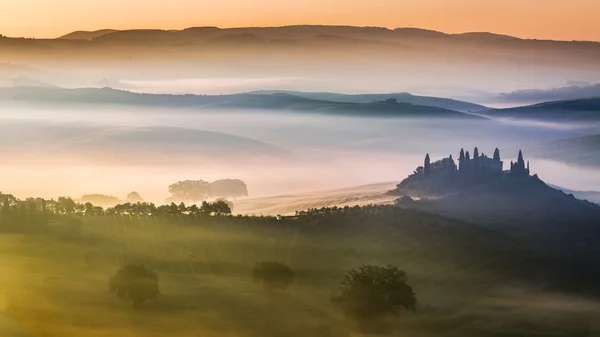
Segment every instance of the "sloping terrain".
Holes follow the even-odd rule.
[[[529,242],[531,246],[543,252],[560,255],[567,253],[580,261],[593,261],[600,257],[600,206],[589,202],[583,201],[548,186],[536,176],[530,177],[513,177],[509,175],[499,179],[495,179],[467,190],[443,198],[417,201],[415,207],[496,228],[507,234]]]
[[[576,122],[600,121],[600,98],[583,99],[560,101],[549,102],[528,106],[513,108],[489,110],[480,112],[483,115],[496,118],[509,118],[525,120],[550,121]]]
[[[101,89],[63,89],[41,88],[2,88],[0,92],[0,100],[9,103],[28,103],[71,104],[79,103],[93,104],[163,107],[205,109],[215,110],[220,109],[259,109],[263,110],[292,111],[317,114],[376,117],[429,117],[483,120],[482,117],[466,114],[451,110],[435,107],[415,105],[407,103],[348,103],[317,100],[286,94],[257,95],[251,94],[215,95],[216,96],[151,94],[141,94],[107,88]]]
[[[381,102],[390,99],[395,99],[401,103],[407,103],[417,105],[437,107],[464,112],[486,110],[486,106],[445,98],[413,95],[408,93],[393,93],[371,94],[353,94],[355,95],[326,92],[304,92],[294,91],[272,90],[263,90],[250,93],[263,94],[267,94],[282,93],[319,100],[338,102],[355,103],[366,103]]]
[[[392,204],[396,198],[385,194],[385,193],[396,185],[392,182],[381,183],[342,189],[325,191],[319,191],[289,195],[242,199],[234,203],[234,212],[242,214],[271,215],[294,215],[296,211],[300,211],[309,209],[326,207],[363,206],[370,204],[380,205],[381,204]]]

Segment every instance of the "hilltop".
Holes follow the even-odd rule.
[[[286,94],[267,94],[263,95],[253,94],[207,95],[180,95],[158,94],[143,94],[106,88],[100,89],[89,88],[83,89],[66,89],[44,88],[0,88],[0,100],[9,103],[81,104],[116,105],[152,107],[165,107],[222,110],[256,109],[265,110],[290,111],[319,114],[356,116],[361,117],[423,117],[456,118],[482,120],[482,117],[462,113],[457,111],[435,107],[416,105],[394,101],[367,103],[349,103],[318,100]]]
[[[531,241],[530,245],[545,254],[564,254],[565,250],[569,250],[569,255],[584,259],[600,258],[600,206],[587,201],[583,201],[547,185],[536,175],[530,176],[529,162],[525,162],[521,151],[517,162],[511,162],[510,170],[504,170],[499,151],[495,151],[493,159],[478,155],[477,147],[472,159],[461,150],[458,167],[450,157],[432,163],[427,154],[424,166],[419,167],[413,174],[401,182],[390,194],[404,197],[398,199],[397,204],[402,207],[420,209],[480,224],[486,227],[493,228],[520,240]],[[424,197],[419,200],[413,200],[410,196]]]

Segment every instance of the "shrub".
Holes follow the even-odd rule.
[[[159,294],[159,282],[158,275],[153,271],[141,265],[131,264],[120,268],[115,275],[110,278],[109,283],[109,287],[110,291],[116,293],[119,298],[126,299],[132,301],[134,308],[138,309],[145,301],[156,298]]]
[[[415,310],[417,300],[412,288],[407,283],[407,277],[406,273],[394,266],[389,265],[385,267],[366,265],[359,268],[349,271],[341,285],[341,294],[333,298],[333,302],[340,306],[346,316],[354,319],[363,320],[367,320],[389,315],[397,315],[401,308],[411,311]]]
[[[252,276],[254,281],[258,283],[262,283],[267,290],[286,289],[294,281],[294,273],[290,267],[284,264],[277,262],[270,262],[267,261],[258,263],[254,266]]]

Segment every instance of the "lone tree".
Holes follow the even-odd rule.
[[[156,298],[159,294],[159,279],[157,274],[153,271],[144,267],[143,265],[132,264],[121,267],[116,274],[111,277],[109,281],[109,287],[110,291],[116,293],[119,298],[126,299],[132,301],[134,308],[138,310],[145,301]]]
[[[415,311],[417,300],[412,288],[407,283],[407,276],[405,272],[392,265],[386,267],[366,265],[359,268],[349,271],[341,285],[341,294],[331,300],[338,305],[347,317],[363,322],[391,315],[398,315],[401,308],[411,311]]]
[[[286,289],[294,281],[294,273],[290,267],[282,263],[266,261],[255,264],[252,274],[253,280],[257,283],[261,283],[264,285],[265,289],[269,291],[279,289]]]
[[[424,161],[424,172],[426,176],[430,175],[431,171],[431,165],[430,158],[429,154],[427,154]]]

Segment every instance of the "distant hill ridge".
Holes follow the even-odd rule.
[[[59,89],[39,87],[35,88],[0,88],[0,100],[7,102],[20,103],[27,103],[44,102],[58,104],[86,103],[140,106],[206,109],[252,109],[302,112],[319,114],[373,117],[421,117],[458,118],[486,120],[485,118],[438,107],[416,105],[400,102],[354,103],[319,100],[282,93],[264,95],[254,94],[208,95],[198,95],[142,94],[108,88]]]
[[[150,33],[178,35],[184,36],[199,35],[209,36],[213,34],[228,33],[267,32],[273,33],[298,35],[315,34],[321,34],[350,33],[354,34],[359,33],[365,34],[369,36],[399,36],[425,38],[437,38],[450,37],[459,39],[491,40],[512,42],[519,41],[552,41],[559,42],[556,40],[546,40],[524,39],[507,35],[488,32],[467,32],[454,34],[450,34],[438,31],[420,28],[402,27],[391,29],[383,27],[365,26],[321,25],[292,25],[288,26],[262,27],[249,27],[221,28],[212,26],[196,27],[191,27],[180,30],[140,29],[117,30],[111,29],[105,29],[94,31],[76,31],[59,37],[58,39],[73,40],[89,40],[112,35],[116,37],[121,34],[133,34]],[[586,42],[595,42],[593,41],[583,41]]]
[[[600,120],[600,97],[588,98],[547,102],[526,106],[511,108],[487,110],[481,112],[484,116],[521,119],[548,120],[573,121],[571,122],[594,120]]]
[[[306,92],[296,91],[274,90],[260,90],[249,93],[263,94],[284,93],[292,95],[304,97],[312,99],[338,102],[355,103],[371,103],[380,101],[384,101],[388,99],[395,99],[399,102],[408,103],[416,105],[430,106],[454,110],[463,112],[474,111],[478,111],[490,109],[482,105],[446,98],[413,95],[409,93],[388,93],[366,94],[344,94],[328,92]]]

